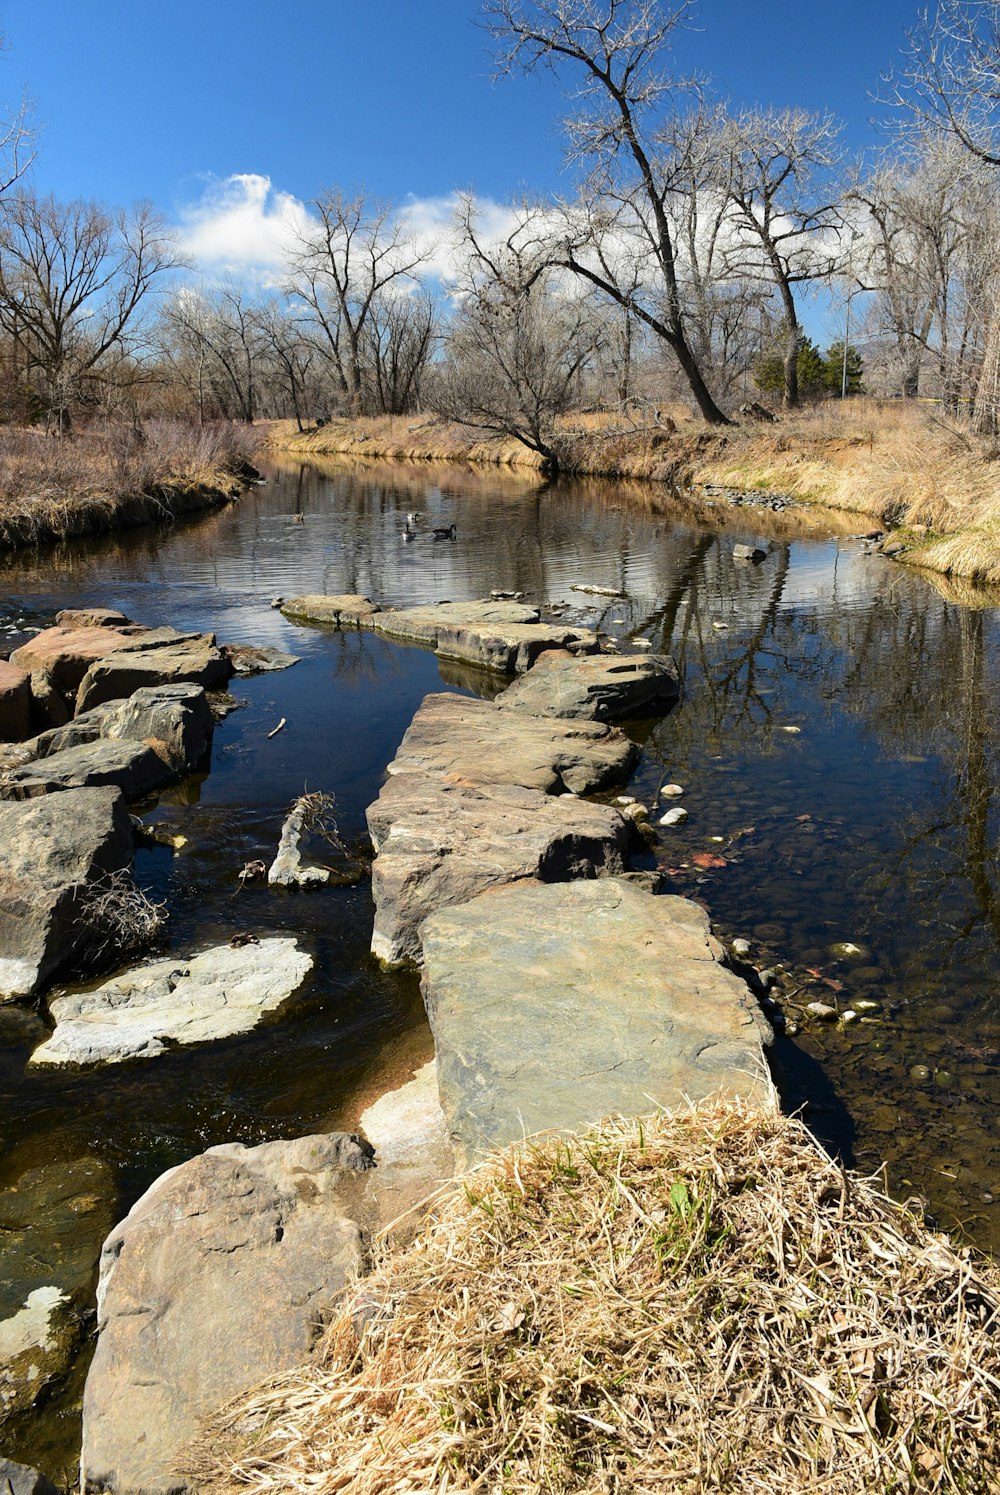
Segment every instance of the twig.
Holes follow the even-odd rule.
[[[286,725],[286,719],[282,717],[276,727],[271,731],[266,734],[268,740],[277,735]]]

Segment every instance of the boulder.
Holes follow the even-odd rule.
[[[232,1143],[213,1148],[159,1178],[107,1239],[101,1256],[97,1344],[84,1395],[81,1487],[90,1490],[166,1495],[191,1488],[172,1471],[204,1419],[245,1388],[305,1361],[326,1311],[363,1265],[362,1235],[352,1215],[358,1176],[371,1166],[371,1149],[353,1136],[334,1134],[246,1147]]]
[[[75,789],[23,803],[0,803],[0,1000],[32,995],[60,971],[71,967],[89,947],[94,936],[82,920],[89,891],[131,864],[133,848],[132,826],[124,796],[114,787]]]
[[[374,629],[385,636],[424,644],[444,658],[462,660],[503,674],[518,674],[530,669],[537,657],[546,650],[573,647],[589,651],[597,649],[596,635],[590,630],[554,621],[541,624],[537,608],[513,602],[511,601],[449,603],[380,612],[374,619]]]
[[[734,560],[758,564],[766,559],[767,552],[763,548],[742,543],[736,543],[733,548],[733,556]]]
[[[222,945],[189,957],[175,957],[146,964],[118,976],[94,989],[55,997],[47,1004],[56,1027],[50,1038],[31,1055],[30,1066],[111,1064],[159,1055],[171,1048],[216,1040],[253,1029],[265,1014],[281,1006],[302,984],[314,963],[292,937],[273,937],[237,947]]]
[[[26,672],[45,671],[54,689],[69,697],[75,693],[90,666],[97,660],[130,642],[130,635],[120,629],[96,627],[53,627],[42,631],[11,654],[11,661]]]
[[[30,675],[7,660],[0,660],[0,741],[20,741],[30,733],[31,698]]]
[[[423,928],[423,992],[435,1039],[440,1097],[461,1167],[486,1150],[544,1130],[583,1128],[609,1114],[634,1115],[696,1101],[719,1090],[767,1100],[770,1093],[764,1047],[771,1033],[746,985],[721,965],[722,952],[700,907],[676,896],[655,896],[615,877],[594,881],[499,888],[430,916]]]
[[[367,813],[369,830],[378,855],[371,870],[375,912],[371,950],[386,965],[420,959],[420,926],[429,915],[446,906],[466,901],[485,889],[525,878],[555,881],[613,875],[624,870],[631,827],[615,809],[583,801],[557,800],[537,790],[505,785],[481,786],[453,784],[428,775],[410,773],[392,775]]]
[[[56,614],[55,622],[58,627],[65,629],[104,628],[119,628],[131,625],[131,620],[123,613],[114,609],[98,607],[87,608],[64,609]]]
[[[64,725],[70,718],[70,710],[64,697],[56,690],[49,671],[45,669],[35,669],[30,676],[31,708],[31,726],[36,732]]]
[[[389,774],[433,772],[455,783],[518,785],[552,794],[567,791],[585,795],[625,781],[636,761],[639,750],[618,729],[594,722],[571,723],[510,710],[500,712],[495,703],[447,694],[433,694],[424,698],[388,770]]]
[[[108,702],[85,711],[63,726],[43,733],[25,746],[31,749],[33,761],[49,758],[100,740],[113,742],[130,741],[151,747],[170,768],[178,773],[190,771],[204,755],[211,741],[214,719],[204,690],[197,685],[178,684],[142,687],[126,700]]]
[[[127,739],[118,742],[100,740],[71,747],[42,759],[5,771],[0,777],[0,798],[19,801],[29,800],[66,790],[112,786],[120,790],[128,801],[140,799],[172,781],[177,776],[153,748],[135,740]]]
[[[543,652],[527,675],[520,677],[498,700],[499,709],[525,711],[534,715],[607,721],[643,717],[662,711],[679,698],[680,687],[677,668],[668,656],[644,655],[579,657],[565,651]]]
[[[31,1467],[0,1456],[0,1490],[5,1495],[60,1495],[60,1491],[43,1473]]]
[[[141,687],[187,682],[209,689],[219,689],[227,684],[232,674],[232,666],[215,644],[214,634],[178,635],[168,640],[154,643],[148,637],[117,649],[92,663],[81,680],[76,699],[76,713],[113,699],[130,696]]]
[[[281,612],[296,621],[331,625],[337,627],[372,627],[375,615],[381,611],[380,606],[361,594],[328,595],[324,594],[308,594],[281,602]]]

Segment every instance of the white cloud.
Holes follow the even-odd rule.
[[[295,235],[308,225],[309,216],[303,203],[292,195],[274,188],[269,177],[253,173],[239,173],[223,179],[211,179],[200,198],[181,209],[179,227],[184,250],[202,273],[252,274],[269,281],[279,278]]]

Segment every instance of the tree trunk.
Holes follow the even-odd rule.
[[[710,425],[729,425],[730,421],[716,403],[703,378],[699,367],[686,341],[681,339],[672,341],[673,350],[684,373],[701,415]]]
[[[798,372],[797,363],[798,359],[799,329],[797,322],[791,318],[787,324],[786,344],[783,360],[783,406],[787,409],[795,408],[799,405]]]
[[[979,435],[992,436],[997,435],[998,413],[998,403],[1000,399],[1000,307],[994,305],[988,329],[983,363],[974,404],[972,422],[974,431]]]

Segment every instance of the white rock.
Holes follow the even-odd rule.
[[[667,812],[664,816],[660,818],[659,824],[665,826],[672,826],[680,823],[688,818],[688,814],[687,810],[681,807],[675,807]]]
[[[839,1015],[837,1009],[825,1003],[817,1001],[806,1004],[806,1011],[815,1018],[822,1021],[835,1021]]]
[[[661,797],[668,798],[676,798],[682,796],[684,792],[683,787],[677,784],[668,784],[661,787],[660,792]]]
[[[790,735],[799,735],[801,731],[800,727],[792,725],[784,725],[779,727],[776,729]]]
[[[749,956],[751,949],[751,945],[749,941],[744,938],[737,938],[732,941],[731,946],[731,950],[734,955],[741,959]]]
[[[108,1064],[158,1055],[173,1046],[196,1044],[251,1030],[265,1013],[278,1007],[301,985],[314,963],[292,937],[274,937],[236,948],[227,945],[213,948],[191,957],[160,960],[125,973],[88,992],[76,992],[53,999],[48,1006],[57,1026],[48,1041],[32,1053],[30,1066]]]

